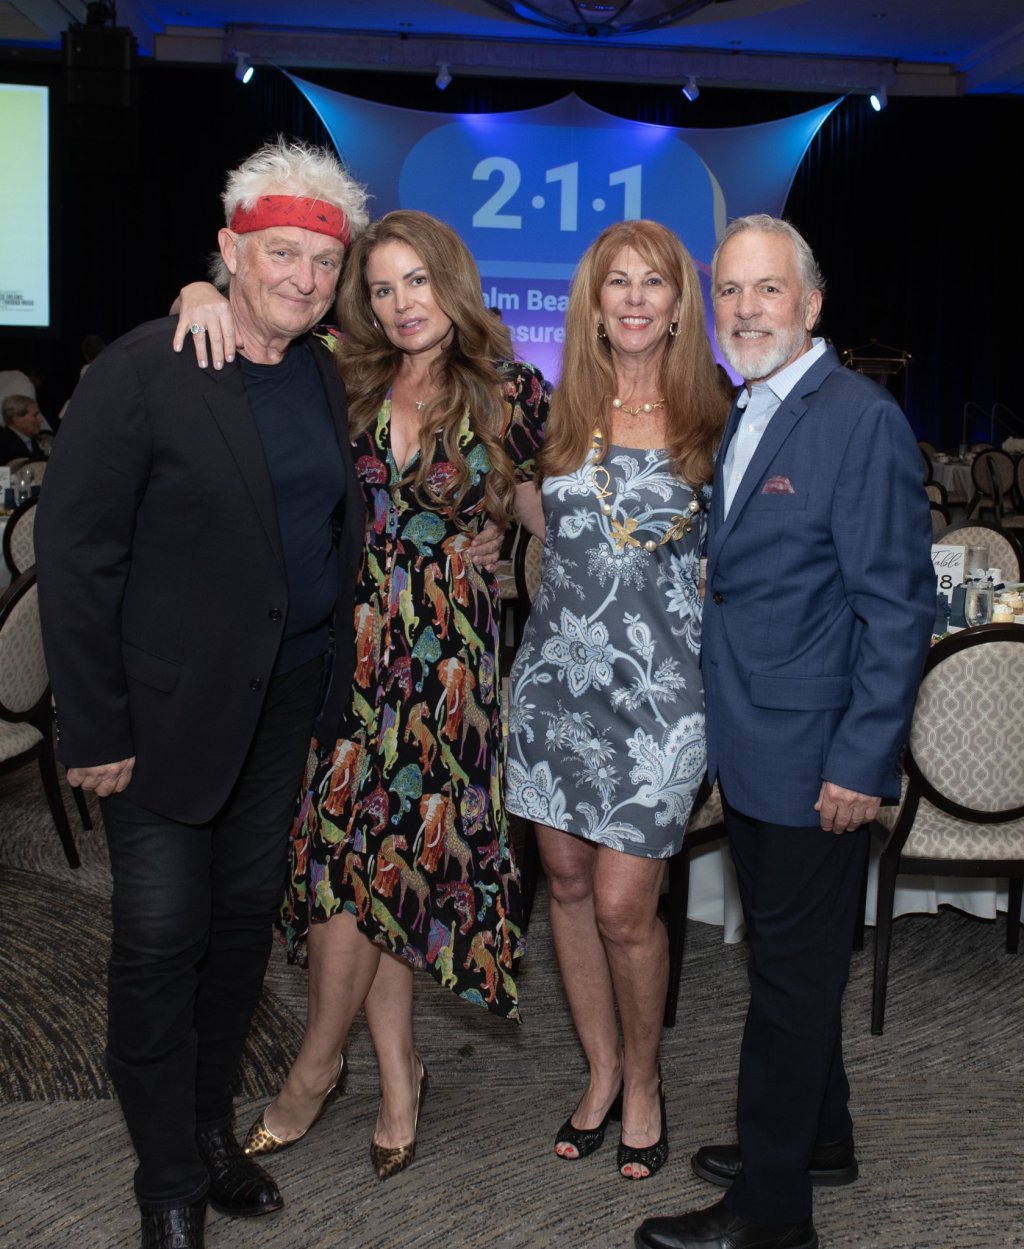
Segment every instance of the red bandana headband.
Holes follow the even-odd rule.
[[[279,226],[293,226],[323,234],[340,240],[346,248],[350,241],[349,222],[341,209],[318,199],[285,195],[263,195],[250,210],[239,205],[232,216],[229,228],[236,233],[242,234]]]

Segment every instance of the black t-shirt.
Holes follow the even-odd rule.
[[[331,518],[344,497],[345,477],[336,431],[315,360],[307,343],[295,343],[278,365],[259,365],[240,358],[247,395],[264,450],[274,490],[279,530],[286,568],[289,600],[284,636],[274,669],[275,674],[291,671],[328,650],[330,619],[337,595],[337,564]]]

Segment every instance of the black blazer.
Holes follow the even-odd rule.
[[[211,819],[227,799],[251,742],[282,636],[288,604],[285,573],[271,480],[238,363],[200,371],[188,351],[177,356],[170,347],[174,321],[169,318],[141,326],[110,346],[86,373],[75,393],[48,466],[35,532],[44,645],[57,705],[60,759],[71,767],[97,765],[137,757],[128,797],[169,819],[195,824]],[[354,657],[353,590],[363,543],[364,507],[348,440],[346,396],[330,352],[312,337],[290,347],[313,352],[335,422],[346,475],[344,514],[336,519],[339,565],[335,656],[322,736],[330,737],[349,690]]]
[[[30,449],[18,435],[15,431],[5,426],[0,426],[0,465],[5,465],[13,460],[26,457],[40,459],[45,458],[45,454],[39,444],[33,440],[34,449]]]

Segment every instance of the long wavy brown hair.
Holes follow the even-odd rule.
[[[366,274],[368,260],[375,247],[394,241],[412,248],[426,268],[434,298],[455,329],[432,373],[437,388],[424,410],[420,434],[420,455],[406,476],[423,506],[451,508],[456,519],[471,478],[458,437],[464,414],[468,411],[472,428],[485,447],[492,467],[485,475],[485,504],[488,514],[503,523],[511,520],[516,480],[502,438],[509,415],[497,366],[513,357],[507,330],[484,306],[478,269],[467,247],[450,227],[427,213],[397,209],[368,226],[348,252],[337,297],[336,316],[344,335],[337,358],[349,397],[349,425],[353,439],[375,424],[380,407],[402,364],[403,353],[388,340],[372,313]],[[438,432],[442,435],[445,457],[457,471],[440,495],[427,482]]]
[[[611,444],[609,402],[616,394],[616,375],[609,341],[599,335],[601,290],[616,257],[623,248],[630,247],[679,294],[680,308],[676,334],[667,336],[659,386],[665,400],[666,448],[673,471],[696,488],[712,480],[714,452],[723,430],[729,404],[722,387],[705,328],[704,304],[694,264],[676,234],[650,219],[619,222],[606,228],[585,252],[573,277],[566,318],[561,382],[553,395],[545,440],[538,462],[540,475],[558,475],[577,470],[588,457],[595,429],[601,430],[603,448]]]

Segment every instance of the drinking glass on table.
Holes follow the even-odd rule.
[[[969,627],[974,627],[991,622],[994,602],[994,592],[989,586],[971,584],[966,589],[964,614]]]
[[[986,578],[986,572],[988,565],[988,546],[976,545],[967,545],[965,555],[965,580],[969,582],[984,582]]]

